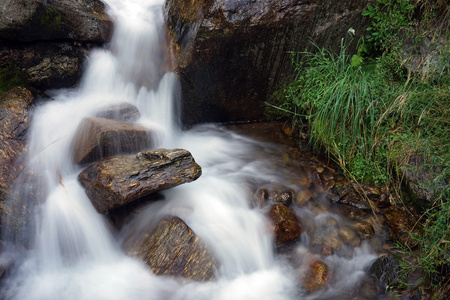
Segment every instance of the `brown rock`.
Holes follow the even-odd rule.
[[[260,208],[264,207],[269,196],[268,190],[261,188],[253,195],[252,203],[252,206],[257,206]]]
[[[103,213],[111,209],[116,208],[151,193],[176,186],[184,183],[196,180],[201,174],[201,167],[194,160],[192,156],[188,151],[181,149],[153,149],[149,151],[127,156],[118,156],[107,158],[93,164],[81,172],[78,177],[82,185],[86,188],[86,192],[92,203],[99,213]]]
[[[418,242],[411,238],[411,234],[420,234],[420,223],[417,223],[414,216],[397,206],[392,206],[384,209],[385,222],[389,229],[390,233],[390,238],[395,241],[399,242],[405,246],[410,247],[416,246]]]
[[[8,189],[16,177],[20,174],[24,167],[21,157],[26,150],[26,135],[28,127],[28,111],[34,99],[34,97],[29,90],[20,87],[16,87],[5,93],[0,96],[0,164],[1,168],[0,173],[0,201],[4,201]]]
[[[327,283],[329,278],[329,274],[328,267],[323,261],[316,259],[318,260],[314,260],[308,264],[305,273],[302,277],[302,282],[308,293],[311,293],[319,290],[325,287]]]
[[[289,206],[292,202],[294,193],[293,192],[289,190],[285,190],[276,195],[274,201],[282,204],[286,206]]]
[[[140,113],[137,107],[129,103],[121,103],[119,104],[111,105],[106,107],[102,109],[96,113],[95,117],[100,118],[110,119],[118,121],[127,122],[134,122],[140,117]]]
[[[357,232],[360,237],[366,239],[370,238],[374,235],[375,231],[373,225],[368,222],[362,221],[356,221],[353,225],[352,223],[352,228]]]
[[[149,265],[154,273],[158,275],[180,276],[189,279],[200,281],[207,281],[215,279],[215,271],[218,267],[218,263],[211,251],[180,218],[176,217],[161,220],[154,231],[146,232],[141,236],[135,236],[127,239],[124,244],[124,248],[131,256],[142,259],[145,263]]]
[[[296,200],[296,205],[300,207],[301,207],[312,198],[312,194],[310,190],[308,188],[297,193]]]
[[[291,210],[285,206],[280,204],[274,204],[268,214],[268,216],[272,223],[275,236],[276,245],[286,244],[297,240],[300,236],[303,230],[299,222],[295,213]]]
[[[100,159],[119,154],[128,154],[137,152],[151,147],[153,143],[150,130],[139,125],[130,123],[101,118],[85,118],[79,126],[73,143],[74,151],[74,162],[82,165],[94,162]]]

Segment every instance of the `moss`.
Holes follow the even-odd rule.
[[[28,84],[26,77],[27,79],[27,74],[23,71],[20,70],[17,66],[12,63],[9,63],[6,67],[0,68],[0,94],[2,94],[7,91],[16,86],[27,86]]]
[[[43,13],[41,17],[40,24],[41,26],[46,28],[46,29],[54,31],[58,31],[61,29],[62,19],[61,13],[56,9],[54,8],[47,8]]]

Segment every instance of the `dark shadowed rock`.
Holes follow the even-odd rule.
[[[410,153],[411,154],[406,155],[400,159],[398,164],[399,166],[398,170],[404,179],[409,191],[415,199],[417,199],[421,201],[422,206],[426,206],[424,203],[428,204],[434,200],[435,196],[436,190],[440,189],[447,185],[443,177],[441,177],[442,171],[431,162],[427,161],[422,155]]]
[[[87,168],[80,173],[79,178],[82,185],[86,188],[86,192],[92,203],[99,213],[103,213],[111,209],[116,208],[148,194],[195,180],[201,175],[201,167],[194,160],[192,156],[188,151],[181,149],[154,149],[149,151],[127,156],[117,156],[104,159]]]
[[[30,91],[24,88],[16,87],[0,96],[0,185],[0,201],[4,201],[7,190],[14,180],[20,173],[24,167],[23,162],[18,161],[26,149],[26,135],[28,127],[28,111],[34,99],[34,97]]]
[[[70,87],[74,87],[80,79],[85,57],[92,47],[109,41],[112,33],[112,21],[105,12],[105,6],[100,0],[59,0],[55,1],[39,0],[5,0],[0,5],[0,68],[9,72],[14,71],[15,83],[20,79],[21,84],[41,90]]]
[[[215,279],[215,271],[218,267],[218,263],[210,250],[180,218],[176,217],[161,220],[154,231],[145,232],[140,236],[134,236],[126,240],[124,244],[124,249],[132,256],[141,259],[150,266],[153,272],[158,275],[180,276],[189,279],[200,281],[207,281]]]
[[[40,40],[50,40],[61,39],[81,41],[105,42],[110,40],[112,32],[112,22],[108,15],[104,12],[105,6],[100,0],[60,0],[56,1],[34,0],[15,0],[13,1],[7,1],[0,5],[0,38],[26,42]]]
[[[264,119],[264,103],[275,91],[288,82],[295,79],[289,51],[303,51],[307,48],[312,49],[311,38],[321,47],[339,49],[341,39],[347,36],[348,29],[354,27],[357,36],[355,40],[364,35],[368,19],[364,19],[361,14],[367,4],[366,0],[320,1],[290,0],[202,0],[198,1],[178,0],[167,0],[164,5],[171,43],[175,58],[175,70],[179,74],[183,96],[182,118],[184,123],[189,125],[201,122],[221,122]]]
[[[119,154],[128,154],[137,152],[151,147],[153,143],[150,130],[140,125],[107,119],[101,118],[85,118],[80,124],[73,143],[74,155],[74,162],[81,165],[91,163],[103,158]]]
[[[88,52],[90,47],[85,44],[70,42],[52,42],[22,43],[0,41],[0,68],[6,69],[15,70],[18,78],[29,86],[41,90],[56,88],[74,87],[79,81],[85,58]]]
[[[109,119],[126,122],[134,122],[140,117],[140,113],[137,107],[129,103],[119,103],[121,104],[112,105],[108,106],[96,113],[96,118],[104,118]]]
[[[299,222],[295,213],[291,210],[285,206],[281,204],[274,204],[268,214],[268,216],[272,223],[275,236],[275,240],[277,245],[286,244],[297,240],[300,236],[303,230]]]
[[[384,255],[378,258],[372,265],[369,271],[369,273],[373,278],[377,280],[378,284],[384,289],[389,286],[397,280],[400,276],[400,270],[399,266],[397,262],[392,254],[387,254],[389,255]]]

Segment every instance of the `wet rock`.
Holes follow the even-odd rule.
[[[293,192],[289,190],[286,190],[281,192],[275,197],[274,201],[286,206],[289,206],[292,202],[294,193]]]
[[[28,113],[34,99],[34,97],[30,91],[24,88],[16,87],[5,93],[0,96],[0,163],[1,167],[0,174],[0,202],[5,200],[8,189],[15,179],[22,171],[24,167],[23,155],[26,151],[27,133],[29,118]]]
[[[338,231],[335,229],[331,229],[327,228],[319,227],[314,233],[312,240],[312,244],[318,246],[320,246],[320,248],[326,247],[327,248],[331,248],[333,252],[335,251],[339,251],[342,247],[342,243],[340,239],[339,240]]]
[[[372,265],[369,272],[370,275],[377,280],[377,282],[384,290],[388,286],[395,282],[400,276],[399,271],[400,271],[399,266],[395,259],[393,255],[389,254],[388,255],[384,255],[378,258]]]
[[[134,122],[140,117],[140,113],[137,107],[129,103],[121,103],[119,104],[111,105],[104,108],[95,114],[95,118],[102,118],[125,122]]]
[[[55,41],[30,43],[20,43],[0,40],[0,67],[4,70],[14,71],[15,81],[20,81],[20,84],[41,90],[72,87],[76,86],[80,78],[85,59],[90,50],[90,45],[85,43]]]
[[[285,206],[280,204],[274,204],[268,214],[268,216],[272,224],[275,237],[276,245],[280,245],[285,244],[296,241],[300,236],[303,230],[301,226],[295,213],[291,210]]]
[[[307,265],[305,273],[302,278],[303,287],[306,289],[307,293],[312,293],[321,289],[325,287],[328,282],[329,278],[329,272],[328,267],[323,261],[316,259],[318,260],[314,260]]]
[[[240,1],[206,0],[192,2],[167,0],[164,7],[173,51],[175,58],[175,68],[180,78],[183,96],[182,119],[184,124],[191,125],[202,122],[222,122],[264,119],[265,101],[286,82],[291,82],[295,75],[288,51],[303,51],[307,48],[313,49],[308,40],[312,38],[320,47],[338,49],[341,38],[345,37],[349,28],[353,27],[359,36],[365,35],[366,21],[360,14],[366,5],[366,1],[342,1],[338,2],[322,1],[266,0],[260,1],[244,0]]]
[[[343,242],[353,247],[356,247],[360,245],[361,241],[359,237],[357,235],[352,229],[348,228],[341,228],[338,230],[338,234],[340,238],[341,238]]]
[[[151,147],[153,143],[150,130],[139,125],[130,123],[101,118],[85,118],[80,124],[78,128],[73,142],[74,152],[74,162],[78,164],[82,165],[94,162],[100,159],[119,154],[127,154],[140,151]]]
[[[311,191],[309,189],[305,189],[298,192],[296,196],[295,202],[298,207],[302,207],[303,206],[311,199],[313,195]]]
[[[306,176],[302,176],[298,181],[297,184],[302,188],[306,189],[311,187],[312,182],[311,178],[310,178]]]
[[[165,189],[196,180],[201,174],[201,167],[195,163],[194,159],[188,151],[181,149],[153,149],[149,151],[136,154],[138,155],[118,156],[107,158],[93,164],[81,172],[78,177],[82,185],[86,188],[86,192],[92,203],[99,213],[104,213],[109,210],[123,205],[146,195]]]
[[[386,225],[388,226],[390,233],[390,239],[399,242],[405,246],[411,248],[417,245],[418,242],[411,238],[411,235],[420,234],[420,223],[416,222],[415,217],[411,214],[397,206],[393,206],[386,208],[383,212],[385,219]]]
[[[357,232],[360,237],[364,239],[368,239],[375,235],[375,231],[373,225],[368,222],[362,221],[356,221],[356,222],[352,224],[352,228]]]
[[[268,201],[269,194],[267,190],[265,189],[259,189],[253,196],[251,204],[253,207],[256,206],[260,208],[264,207],[266,204],[267,199]]]
[[[0,7],[0,39],[4,39],[27,42],[39,40],[52,40],[67,39],[79,41],[102,42],[106,42],[110,40],[112,32],[112,21],[105,12],[105,6],[100,0],[80,0],[76,1],[66,0],[53,1],[35,0],[16,0],[8,1]]]
[[[215,272],[219,265],[212,252],[186,224],[178,216],[161,220],[154,230],[147,231],[140,236],[133,236],[128,238],[124,243],[123,247],[128,254],[134,257],[141,259],[150,266],[153,272],[157,275],[180,276],[189,279],[199,281],[209,281],[215,279]]]
[[[71,87],[75,86],[79,81],[85,58],[92,47],[109,41],[112,33],[112,21],[105,12],[105,6],[100,0],[80,0],[76,1],[66,0],[53,1],[37,0],[18,0],[16,1],[7,1],[0,6],[0,68],[14,74],[14,82],[41,90]]]

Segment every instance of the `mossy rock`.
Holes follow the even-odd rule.
[[[28,77],[27,73],[21,70],[13,63],[9,63],[8,65],[0,69],[0,95],[16,86],[22,86],[27,87],[28,85],[27,77]]]
[[[40,20],[40,25],[45,28],[49,30],[56,31],[60,31],[61,29],[62,19],[61,12],[54,8],[47,8],[43,13]]]

